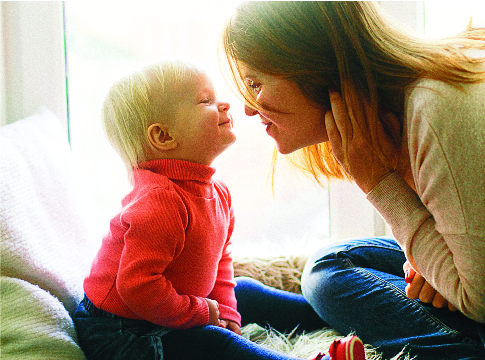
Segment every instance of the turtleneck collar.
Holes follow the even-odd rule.
[[[159,174],[163,174],[172,180],[198,181],[203,183],[212,184],[212,177],[216,171],[216,169],[210,166],[191,162],[183,160],[171,159],[161,159],[159,160],[153,160],[142,163],[139,167],[141,169],[149,170]]]

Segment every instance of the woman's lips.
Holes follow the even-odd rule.
[[[262,124],[266,126],[266,132],[268,132],[272,124],[272,122],[270,122],[272,121],[262,120]]]

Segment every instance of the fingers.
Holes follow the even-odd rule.
[[[325,123],[328,137],[333,154],[343,169],[366,194],[374,188],[383,178],[389,174],[392,170],[386,163],[382,161],[382,156],[378,156],[378,152],[372,141],[368,127],[368,123],[380,126],[379,120],[370,103],[364,98],[354,101],[351,105],[347,104],[337,91],[330,90],[329,95],[331,106],[331,112],[325,113]],[[385,131],[379,128],[380,131],[378,135],[383,138],[378,140],[388,143]],[[347,105],[351,106],[349,109]]]
[[[401,125],[398,117],[394,113],[387,111],[382,112],[382,110],[379,114],[381,121],[382,126],[378,126],[378,138],[382,140],[382,139],[386,139],[389,141],[383,141],[379,142],[379,146],[380,146],[382,150],[384,155],[390,160],[395,153],[398,148],[398,143],[401,138]]]
[[[405,272],[410,269],[411,269],[415,270],[412,267],[411,263],[407,260],[406,261],[403,265],[403,271]]]
[[[227,325],[227,329],[234,332],[235,333],[239,335],[243,335],[242,334],[241,330],[238,324],[232,321],[229,321]]]
[[[456,308],[450,303],[437,291],[419,274],[415,272],[411,267],[406,270],[406,279],[408,283],[405,290],[408,298],[413,299],[418,299],[422,302],[427,304],[431,303],[434,307],[439,308],[443,308],[447,307],[451,311],[456,311]]]
[[[352,130],[351,121],[347,110],[344,102],[340,94],[336,91],[330,90],[329,94],[331,106],[332,111],[331,112],[333,123],[338,132],[341,139],[345,139],[349,138],[352,134]]]
[[[406,287],[406,295],[411,299],[418,299],[421,289],[426,281],[420,274],[416,273],[413,278],[411,283],[409,283]]]
[[[448,303],[447,300],[439,293],[437,291],[432,301],[432,305],[437,308],[442,308],[446,307]]]
[[[206,298],[207,299],[205,299],[208,305],[209,311],[209,323],[207,324],[212,325],[219,326],[220,322],[219,319],[219,315],[218,302],[214,300]]]
[[[416,271],[412,268],[411,264],[407,261],[406,261],[403,266],[403,269],[405,273],[405,282],[409,284],[411,283],[414,278]]]
[[[219,327],[221,327],[231,331],[239,335],[242,335],[241,329],[239,325],[233,321],[229,320],[221,319],[219,325]]]
[[[411,299],[418,299],[424,303],[431,303],[435,297],[436,291],[420,274],[414,272],[414,275],[408,286],[406,288],[406,295]],[[412,272],[409,269],[408,272]],[[436,300],[439,301],[439,299]]]
[[[327,133],[332,150],[334,154],[339,161],[343,158],[342,143],[342,137],[338,129],[332,112],[328,111],[325,115],[325,122]]]
[[[433,300],[437,292],[436,291],[426,280],[419,293],[419,299],[424,303],[432,303]]]

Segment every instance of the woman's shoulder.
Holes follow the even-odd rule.
[[[408,106],[419,105],[423,104],[440,106],[449,106],[456,107],[463,103],[467,103],[467,106],[474,105],[483,105],[485,97],[485,78],[482,82],[468,83],[456,83],[440,80],[428,78],[420,78],[406,88],[406,101]],[[464,54],[467,58],[485,59],[485,50],[477,49],[466,50]],[[485,62],[475,63],[479,70],[485,71]]]
[[[485,196],[482,190],[485,185],[485,162],[479,160],[485,152],[485,82],[464,85],[460,88],[437,80],[423,79],[415,83],[408,95],[405,124],[412,171],[418,194],[435,219],[440,232],[451,234],[468,233],[483,237],[485,229],[483,220]]]
[[[468,84],[450,84],[443,81],[431,79],[420,79],[408,88],[406,93],[405,112],[408,125],[412,127],[423,120],[427,121],[429,125],[438,130],[443,127],[452,128],[457,127],[475,129],[482,129],[485,121],[485,81]]]
[[[470,102],[476,99],[483,100],[485,97],[485,78],[483,81],[475,83],[460,83],[454,84],[439,80],[427,78],[420,78],[406,89],[406,97],[407,107],[417,102],[420,103],[425,102],[429,104],[430,102],[437,103],[444,103],[450,105],[456,104],[458,100],[466,101],[467,100]],[[455,101],[448,102],[451,97]]]

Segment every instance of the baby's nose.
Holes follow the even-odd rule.
[[[226,102],[221,102],[219,105],[219,111],[222,112],[228,111],[230,107],[230,104]]]

